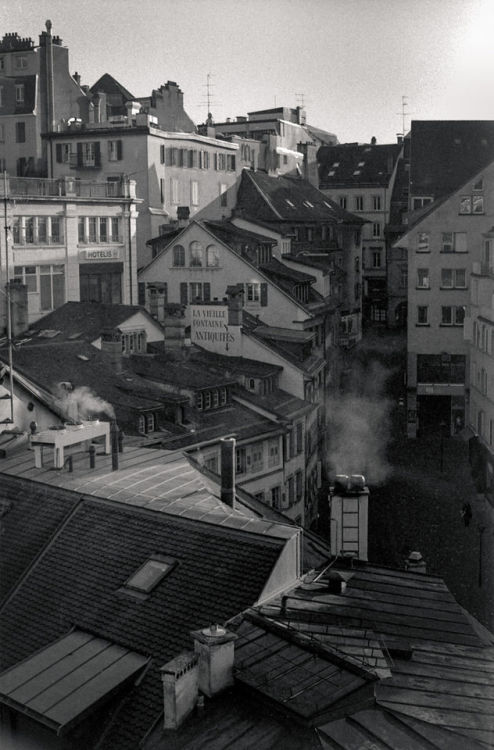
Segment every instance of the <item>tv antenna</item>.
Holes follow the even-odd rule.
[[[212,90],[214,85],[211,81],[212,77],[213,77],[211,73],[207,73],[206,82],[203,86],[206,90],[206,101],[203,101],[199,106],[204,107],[202,106],[207,106],[207,114],[206,119],[208,119],[210,114],[212,110],[213,105],[217,106],[217,102],[213,98]]]
[[[401,98],[402,100],[401,113],[395,113],[402,117],[402,130],[401,135],[405,136],[405,126],[406,118],[414,113],[407,112],[408,104],[408,96],[402,96]]]
[[[299,106],[300,106],[305,109],[305,96],[304,92],[295,92],[296,99]]]

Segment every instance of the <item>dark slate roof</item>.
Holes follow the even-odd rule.
[[[110,329],[117,328],[131,317],[137,313],[141,313],[153,321],[154,325],[159,325],[147,312],[144,308],[137,305],[111,304],[87,302],[80,302],[72,301],[65,304],[30,325],[29,330],[25,335],[26,339],[34,332],[46,330],[60,331],[53,339],[39,339],[39,344],[44,341],[81,340],[92,342],[100,336],[103,329]]]
[[[271,277],[271,276],[281,281],[285,281],[289,283],[291,287],[297,284],[306,282],[313,283],[316,281],[315,277],[309,274],[290,268],[274,257],[270,262],[260,266],[261,270]]]
[[[266,244],[275,245],[278,241],[270,237],[255,232],[243,229],[228,221],[223,222],[217,221],[203,221],[204,225],[222,241],[227,244],[232,241],[236,243],[249,242],[254,242]]]
[[[274,177],[260,171],[254,172],[243,170],[237,197],[237,211],[239,215],[249,218],[273,222],[321,222],[342,223],[356,225],[364,223],[363,219],[344,210],[322,193],[309,182],[299,177],[278,176]]]
[[[67,633],[72,626],[153,659],[143,679],[123,702],[113,721],[110,715],[94,727],[95,734],[107,731],[101,747],[134,750],[162,713],[162,689],[159,668],[190,645],[189,631],[232,617],[256,601],[285,544],[282,540],[243,532],[101,500],[85,498],[1,610],[1,670],[13,666]],[[166,554],[178,562],[146,599],[138,599],[122,591],[126,581],[151,555],[158,553]]]
[[[14,371],[26,377],[34,384],[40,386],[53,396],[53,406],[62,414],[67,406],[66,395],[58,386],[62,382],[70,382],[74,388],[87,388],[95,395],[112,405],[118,420],[127,421],[131,412],[163,407],[166,396],[162,391],[127,368],[123,369],[122,374],[117,374],[110,355],[83,341],[68,341],[58,344],[53,340],[45,340],[41,346],[31,341],[15,348],[13,357]],[[111,415],[111,410],[102,405],[98,413],[91,407],[90,412],[94,417],[97,413]],[[7,351],[0,348],[0,359],[7,361]]]
[[[135,97],[120,83],[111,75],[105,72],[91,87],[90,90],[93,94],[99,91],[113,95],[117,94],[121,96],[124,101],[134,101]]]
[[[257,328],[244,331],[250,336],[257,339],[297,367],[308,372],[312,372],[322,366],[323,362],[322,358],[316,353],[308,353],[306,344],[302,343],[288,341],[283,337],[278,336],[273,330],[264,333],[264,327],[259,328],[259,320]]]
[[[17,115],[33,113],[36,106],[36,75],[8,77],[0,76],[0,85],[2,88],[2,115]],[[21,104],[16,101],[16,85],[20,84],[24,85],[24,100]]]
[[[474,121],[427,121],[413,120],[411,127],[411,146],[410,191],[412,195],[432,196],[436,199],[454,192],[478,172],[494,160],[494,120]]]
[[[327,273],[333,270],[334,262],[330,254],[307,254],[302,253],[298,254],[283,254],[283,261],[287,260],[301,265],[317,269]]]
[[[356,144],[352,143],[321,147],[318,152],[319,174],[319,182],[321,189],[366,186],[386,187],[389,183],[395,163],[402,147],[398,144],[375,145],[369,144]]]
[[[191,349],[189,361],[198,365],[207,367],[209,371],[221,373],[225,377],[236,377],[241,376],[262,378],[272,376],[280,373],[283,368],[279,365],[241,357],[231,357],[203,349],[198,346],[194,345]]]
[[[299,414],[316,408],[314,404],[296,397],[281,389],[277,388],[268,394],[263,396],[244,389],[238,392],[238,397],[256,406],[271,412],[284,419],[290,419],[294,418]]]
[[[2,474],[0,480],[0,521],[1,527],[0,580],[0,601],[4,598],[27,569],[78,502],[78,497],[53,488],[41,485],[32,485]]]
[[[158,382],[171,384],[183,388],[188,388],[196,390],[231,385],[236,381],[233,375],[219,369],[199,369],[194,357],[189,355],[189,350],[186,350],[184,358],[173,359],[166,353],[153,358],[136,356],[131,357],[131,364],[136,373],[145,378]]]

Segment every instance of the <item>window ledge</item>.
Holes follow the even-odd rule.
[[[418,327],[430,327],[430,324],[428,323],[416,323],[415,326]]]
[[[416,286],[415,288],[416,290],[425,291],[430,291],[431,289],[431,287],[429,286]]]
[[[440,323],[439,326],[440,327],[451,328],[463,328],[463,324],[459,324],[455,323],[449,324]]]

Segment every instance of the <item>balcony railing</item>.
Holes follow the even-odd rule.
[[[16,177],[7,176],[6,182],[0,178],[0,197],[5,197],[5,193],[8,198],[86,198],[135,198],[135,181],[126,179],[107,182],[97,182],[77,180],[72,177],[63,177],[56,179]]]

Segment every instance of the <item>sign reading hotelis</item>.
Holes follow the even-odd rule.
[[[87,261],[100,261],[121,259],[121,248],[107,248],[103,249],[85,249],[79,251],[79,259]]]
[[[234,343],[235,337],[228,325],[228,308],[225,306],[215,306],[203,305],[201,306],[191,306],[191,342],[200,344],[205,342],[218,343]]]

